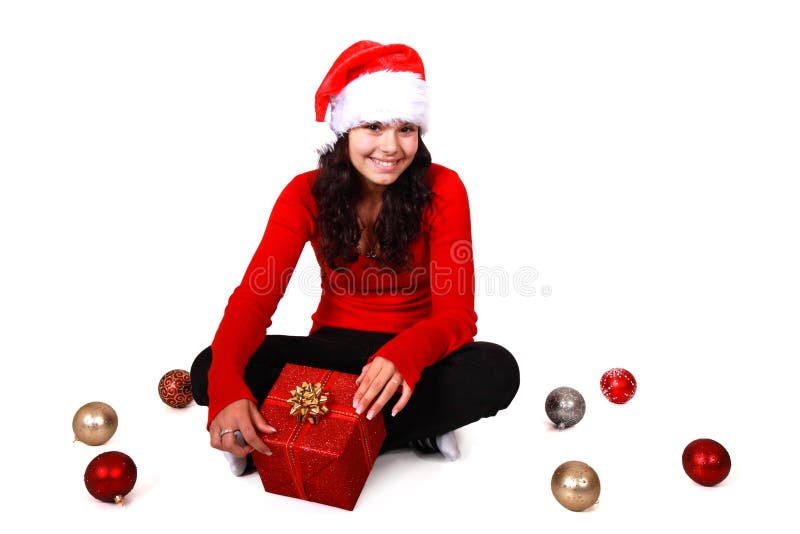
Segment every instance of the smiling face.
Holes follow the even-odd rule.
[[[419,141],[419,129],[415,124],[404,122],[395,122],[388,124],[373,122],[350,129],[348,136],[348,151],[351,162],[362,178],[362,184],[368,191],[380,192],[396,181],[403,172],[410,166],[417,152]]]

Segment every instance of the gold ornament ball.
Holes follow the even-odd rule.
[[[553,474],[551,481],[551,490],[557,501],[566,508],[573,511],[583,511],[595,504],[598,500],[600,492],[600,480],[594,469],[584,462],[576,461],[569,461],[560,465]]]
[[[100,445],[108,441],[115,434],[118,424],[118,419],[115,410],[107,404],[102,402],[90,402],[78,409],[73,418],[72,426],[75,437],[75,441],[80,441],[88,445]]]

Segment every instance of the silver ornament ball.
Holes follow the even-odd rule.
[[[576,390],[569,387],[560,387],[553,390],[547,397],[545,403],[545,410],[547,415],[554,424],[560,429],[564,429],[572,426],[578,423],[584,416],[586,407],[584,397]]]

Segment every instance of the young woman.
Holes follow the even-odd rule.
[[[417,52],[405,45],[360,41],[343,52],[334,63],[315,95],[317,120],[324,123],[328,111],[336,141],[321,152],[318,169],[295,177],[277,198],[262,239],[240,285],[233,292],[211,346],[199,355],[191,368],[195,401],[209,406],[208,427],[212,447],[225,451],[236,474],[244,472],[246,456],[254,450],[271,454],[256,432],[275,432],[258,409],[286,362],[358,374],[353,407],[369,419],[382,410],[387,434],[383,451],[411,445],[423,452],[441,452],[452,460],[460,455],[452,431],[508,407],[519,386],[519,370],[513,355],[499,345],[475,341],[474,280],[469,205],[464,185],[454,171],[433,163],[421,137],[428,125],[424,66]],[[322,293],[309,336],[264,335],[303,248],[310,241],[321,268]]]

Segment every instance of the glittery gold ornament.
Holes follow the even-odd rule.
[[[112,407],[105,403],[101,402],[90,402],[78,409],[73,418],[72,426],[75,437],[75,441],[80,441],[88,445],[100,445],[108,441],[114,434],[117,428],[118,422],[117,414]]]
[[[557,501],[566,508],[573,511],[583,511],[596,503],[600,493],[600,480],[594,469],[584,462],[576,461],[569,461],[560,465],[553,474],[551,481],[551,490]]]
[[[295,415],[300,422],[307,420],[312,424],[318,423],[318,418],[326,414],[329,410],[326,405],[328,398],[328,392],[323,392],[321,383],[311,384],[307,382],[303,382],[301,386],[296,386],[294,390],[290,391],[291,397],[285,401],[292,405],[290,409],[290,414]]]

